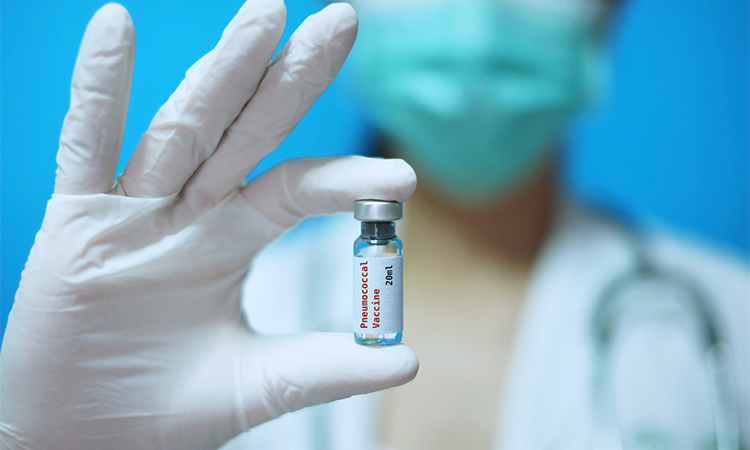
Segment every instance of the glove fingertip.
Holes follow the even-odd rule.
[[[250,424],[256,425],[287,412],[356,395],[365,394],[402,385],[414,379],[418,371],[419,361],[411,348],[402,344],[386,347],[369,347],[356,344],[350,333],[312,333],[284,339],[268,349],[274,350],[263,356],[247,354],[248,360],[255,360],[252,364],[244,363],[243,385],[245,390],[242,395]]]
[[[412,167],[403,159],[389,159],[387,160],[381,160],[389,166],[386,173],[390,173],[393,179],[397,181],[394,186],[394,200],[402,202],[406,201],[411,196],[415,190],[417,185],[417,179],[416,174]]]
[[[332,3],[325,8],[326,11],[338,16],[338,22],[341,30],[348,30],[353,28],[356,33],[358,26],[358,17],[353,7],[349,3],[340,2],[336,3]]]
[[[395,384],[393,386],[399,386],[407,383],[413,380],[417,375],[419,368],[419,361],[416,355],[412,349],[406,345],[400,343],[397,347],[403,354],[400,369],[397,373],[396,377],[392,378]]]
[[[111,2],[104,5],[96,11],[89,25],[105,26],[110,27],[115,27],[122,30],[126,33],[134,33],[134,27],[132,19],[129,13],[125,7],[118,3]]]

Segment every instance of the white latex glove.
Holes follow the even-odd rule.
[[[212,449],[251,427],[299,408],[403,384],[414,378],[419,363],[409,347],[369,348],[355,345],[350,333],[317,333],[286,337],[261,337],[247,327],[240,309],[240,289],[253,254],[306,215],[348,211],[359,198],[406,200],[415,188],[415,174],[404,161],[353,157],[305,159],[285,163],[243,187],[243,179],[261,158],[275,149],[337,74],[355,39],[358,19],[349,5],[333,4],[304,22],[269,66],[286,19],[282,0],[252,0],[245,4],[224,32],[218,46],[188,70],[186,78],[155,117],[115,187],[113,181],[125,124],[134,54],[134,32],[130,17],[121,6],[109,4],[98,11],[88,26],[74,71],[71,105],[61,135],[55,191],[23,274],[0,354],[0,433],[4,449]]]

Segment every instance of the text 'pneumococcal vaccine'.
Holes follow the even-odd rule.
[[[354,217],[361,222],[361,233],[354,243],[353,274],[354,279],[353,312],[353,328],[355,342],[363,345],[382,346],[400,343],[402,339],[403,323],[403,266],[402,243],[395,233],[395,220],[402,219],[402,203],[396,202],[369,200],[360,200],[355,203]]]

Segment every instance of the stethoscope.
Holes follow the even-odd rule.
[[[691,334],[687,338],[693,340],[703,356],[710,383],[709,389],[712,400],[716,450],[740,450],[740,428],[738,407],[736,399],[737,391],[734,383],[731,351],[719,319],[703,290],[690,277],[661,268],[647,254],[644,238],[628,233],[635,252],[635,264],[632,269],[616,278],[603,290],[593,315],[592,325],[594,349],[594,359],[591,389],[592,422],[592,450],[622,450],[625,446],[617,410],[613,385],[613,349],[617,342],[636,327],[648,321],[664,321]]]

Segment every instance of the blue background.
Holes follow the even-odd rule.
[[[749,252],[749,179],[748,4],[746,0],[701,1],[663,0],[632,0],[623,4],[612,34],[610,88],[601,106],[580,119],[571,130],[568,149],[562,167],[564,186],[573,195],[614,205],[641,220],[654,221],[717,245],[747,260]],[[98,0],[56,1],[3,0],[0,4],[0,264],[0,333],[1,337],[25,261],[43,217],[45,205],[53,189],[59,133],[69,100],[69,84],[78,47],[88,19],[102,3]],[[179,83],[188,67],[214,46],[222,30],[241,5],[241,1],[123,0],[137,27],[137,49],[131,101],[119,172],[155,113]],[[337,79],[278,152],[266,159],[258,170],[263,170],[284,159],[303,156],[340,154],[365,151],[371,134],[347,96],[343,80]],[[305,17],[321,8],[320,0],[287,0],[288,16],[283,42]]]

